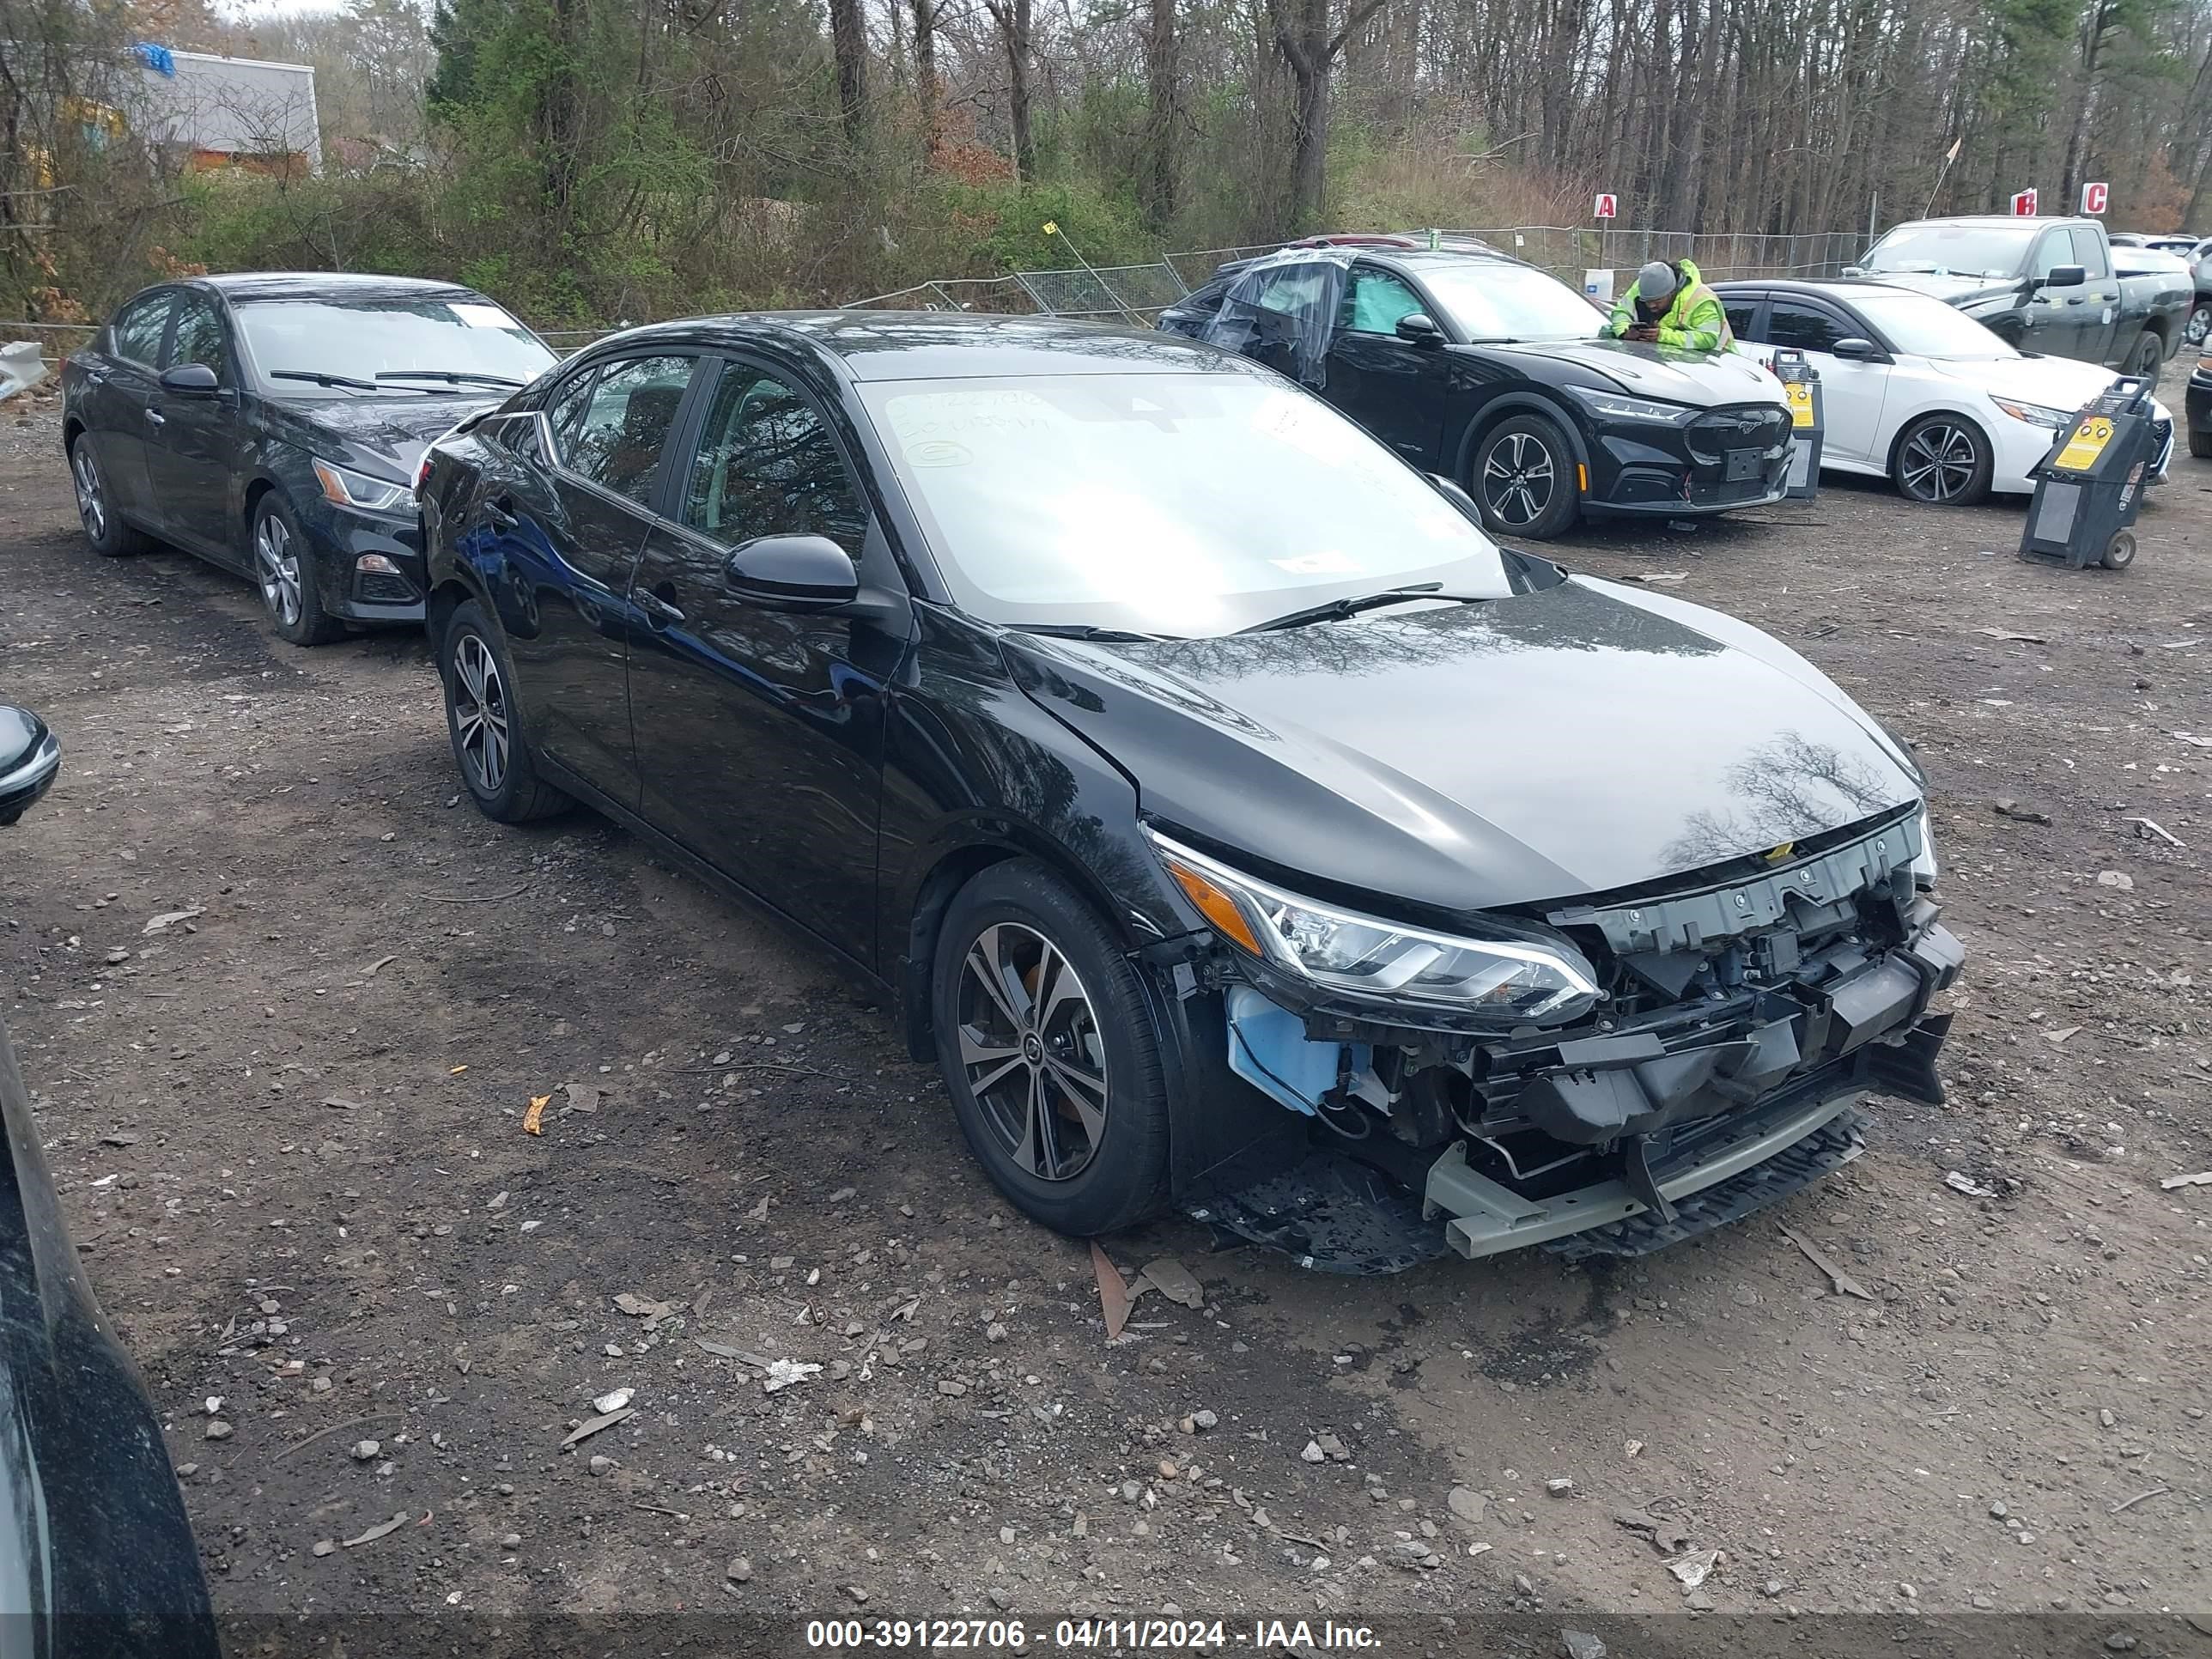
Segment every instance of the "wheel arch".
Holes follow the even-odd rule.
[[[1551,421],[1565,433],[1577,465],[1587,468],[1591,459],[1588,445],[1572,415],[1563,402],[1531,387],[1510,391],[1487,401],[1468,422],[1455,446],[1451,477],[1468,488],[1474,454],[1482,439],[1499,424],[1516,415],[1535,414]]]

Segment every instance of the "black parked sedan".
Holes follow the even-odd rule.
[[[426,441],[550,367],[555,354],[509,313],[478,292],[451,284],[374,276],[246,274],[161,285],[135,295],[64,369],[64,434],[83,526],[95,550],[112,556],[137,551],[150,538],[173,543],[256,581],[275,630],[294,644],[317,645],[337,636],[347,623],[418,623],[424,595],[420,535],[410,485]]]
[[[1584,580],[1490,543],[1457,487],[1424,476],[1320,400],[1235,356],[1172,338],[1030,319],[849,313],[670,323],[613,337],[432,447],[422,493],[433,586],[429,611],[460,775],[483,811],[510,822],[584,801],[815,937],[892,999],[916,1055],[938,1057],[968,1140],[995,1182],[1032,1218],[1076,1235],[1127,1225],[1167,1200],[1326,1266],[1365,1270],[1575,1236],[1577,1248],[1637,1250],[1755,1207],[1856,1153],[1856,1100],[1875,1085],[1931,1097],[1944,1020],[1928,1008],[1960,959],[1928,892],[1936,871],[1918,774],[1904,751],[1810,664],[1747,625],[1678,601]]]
[[[4,1125],[5,1158],[0,1158],[0,1653],[55,1659],[219,1659],[219,1644],[195,1544],[156,1415],[85,1278],[43,1158],[39,1131],[5,1028],[0,1025],[0,1125]],[[10,824],[53,781],[60,749],[43,722],[26,710],[0,704],[0,825]]]
[[[1776,501],[1786,490],[1790,424],[1780,384],[1753,361],[1728,353],[1685,353],[1607,337],[1605,313],[1545,271],[1495,252],[1367,249],[1290,249],[1249,263],[1232,276],[1208,316],[1192,300],[1161,317],[1159,327],[1238,350],[1303,382],[1416,464],[1462,483],[1476,498],[1492,531],[1528,540],[1564,534],[1583,514],[1694,515]]]

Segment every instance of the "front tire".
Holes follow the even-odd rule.
[[[88,539],[96,552],[106,557],[121,557],[142,553],[154,545],[153,538],[125,522],[116,512],[89,434],[81,432],[70,446],[69,459],[81,520]]]
[[[250,535],[254,577],[272,628],[280,637],[305,648],[337,640],[344,632],[343,624],[324,611],[319,588],[319,559],[293,513],[274,491],[261,498],[252,516]]]
[[[1907,498],[1930,505],[1972,506],[1988,499],[1993,474],[1993,453],[1986,436],[1971,422],[1960,416],[1936,413],[1913,421],[1899,435],[1890,471],[1893,483]]]
[[[2212,459],[2212,428],[2192,428],[2188,433],[2188,447],[2191,456],[2199,459]]]
[[[1028,1217],[1063,1235],[1085,1237],[1130,1227],[1157,1210],[1165,1185],[1169,1112],[1158,1030],[1133,969],[1094,908],[1060,878],[1035,860],[1017,860],[989,867],[954,896],[938,938],[930,995],[939,1061],[963,1135],[994,1182]]]
[[[450,617],[439,647],[439,664],[448,716],[449,738],[457,767],[476,806],[487,818],[515,824],[557,814],[574,804],[569,796],[538,776],[519,708],[512,698],[513,670],[504,647],[480,606],[473,599],[459,606]]]
[[[1495,534],[1528,540],[1547,540],[1565,533],[1575,522],[1580,509],[1578,472],[1571,444],[1557,423],[1540,415],[1516,415],[1502,422],[1480,439],[1471,465],[1468,489],[1480,506],[1486,526]]]

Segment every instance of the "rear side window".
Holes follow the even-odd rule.
[[[215,372],[219,380],[227,383],[231,380],[226,332],[216,301],[204,294],[187,291],[178,297],[175,331],[167,367],[173,368],[188,364],[203,364]]]
[[[2074,263],[2082,265],[2087,280],[2101,280],[2110,275],[2104,243],[2094,230],[2087,227],[2069,228]]]
[[[1779,348],[1792,348],[1803,350],[1832,354],[1836,342],[1845,336],[1842,322],[1825,310],[1778,298],[1773,304],[1765,343]]]
[[[690,380],[694,360],[681,356],[659,356],[613,364],[602,371],[564,451],[567,466],[579,474],[643,505],[651,501],[663,448]]]
[[[157,363],[174,295],[167,291],[134,302],[119,313],[111,326],[111,337],[115,356],[151,368]]]

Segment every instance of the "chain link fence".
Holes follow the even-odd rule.
[[[1711,282],[1754,276],[1834,277],[1862,253],[1866,239],[1856,231],[1789,234],[1723,234],[1569,226],[1439,230],[1440,238],[1477,240],[1541,268],[1579,289],[1591,270],[1613,270],[1615,293],[1625,289],[1638,267],[1655,259],[1693,261]],[[1272,252],[1278,244],[1177,252],[1150,264],[1018,272],[1007,277],[936,281],[851,302],[854,308],[966,311],[1127,320],[1144,325],[1212,277],[1222,264]]]

